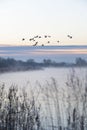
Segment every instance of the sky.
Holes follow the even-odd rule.
[[[87,45],[87,0],[0,0],[0,45],[33,45],[33,43],[29,41],[29,39],[37,35],[43,36],[42,37],[39,41],[38,45],[46,44],[47,46],[47,40],[51,40],[50,45],[58,45],[56,44],[63,45]],[[51,37],[50,39],[46,39],[45,40],[44,35],[50,35]],[[72,39],[71,39],[66,35],[71,35],[72,37]],[[22,41],[22,38],[25,38],[25,41]],[[60,41],[59,43],[55,42],[59,40]]]

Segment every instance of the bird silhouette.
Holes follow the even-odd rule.
[[[57,43],[61,42],[59,41],[58,39]]]
[[[41,38],[41,36],[37,37],[40,38]]]
[[[71,39],[72,39],[72,36],[68,35],[66,36]]]
[[[31,41],[31,39],[28,40]]]
[[[50,38],[51,38],[51,36],[47,36]]]
[[[32,40],[35,41],[35,39]]]
[[[50,41],[46,42],[49,43],[50,43]]]
[[[26,38],[22,38],[22,41],[26,40],[24,39]]]
[[[38,35],[34,37],[34,38],[38,38]]]
[[[28,39],[31,41],[32,41],[35,39],[33,38]]]
[[[70,39],[72,39],[72,36],[70,36]]]
[[[43,36],[46,38],[47,38],[47,35]]]
[[[33,46],[35,46],[39,43],[37,41]]]

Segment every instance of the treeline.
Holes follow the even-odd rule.
[[[57,62],[53,61],[50,59],[44,59],[41,63],[37,62],[34,61],[34,59],[30,59],[26,61],[16,60],[11,58],[3,59],[5,58],[0,58],[0,72],[11,71],[21,71],[30,70],[43,69],[45,67],[76,67],[81,66],[86,67],[87,65],[87,61],[81,58],[76,58],[75,63],[71,63],[61,62]]]
[[[26,61],[16,60],[11,58],[3,59],[5,58],[0,58],[0,72],[13,71],[21,71],[30,70],[41,69],[41,64],[36,62],[32,59],[30,59]]]

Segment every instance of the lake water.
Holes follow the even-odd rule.
[[[42,84],[44,84],[47,80],[50,81],[52,77],[56,79],[56,80],[60,86],[64,86],[64,85],[67,80],[67,76],[71,74],[70,73],[72,70],[72,68],[68,67],[70,68],[46,68],[43,70],[27,71],[21,72],[23,71],[19,72],[13,72],[0,74],[0,82],[5,83],[6,83],[7,86],[10,86],[12,84],[16,84],[23,87],[24,86],[25,86],[27,82],[29,82],[33,85],[32,86],[36,84],[37,81],[41,83]],[[82,78],[86,72],[87,69],[85,68],[75,68],[76,72],[78,72],[78,76],[80,73]]]
[[[70,68],[46,68],[42,70],[14,72],[6,73],[1,73],[0,76],[0,84],[6,83],[5,84],[5,85],[7,89],[12,85],[16,85],[20,88],[26,88],[27,92],[27,94],[28,92],[30,97],[31,93],[32,92],[33,92],[35,96],[35,99],[38,95],[38,99],[37,104],[40,103],[41,105],[41,117],[42,121],[45,126],[46,130],[50,130],[46,128],[49,127],[51,127],[52,123],[52,119],[54,122],[54,125],[57,126],[58,122],[57,118],[57,113],[58,113],[55,108],[56,102],[57,100],[54,99],[58,98],[59,103],[61,112],[60,113],[61,115],[62,125],[66,126],[66,117],[67,103],[66,99],[68,91],[66,84],[67,80],[70,75],[72,71],[72,68],[68,67]],[[42,46],[32,47],[28,47],[24,46],[22,47],[18,46],[20,47],[0,47],[0,57],[6,58],[8,57],[13,58],[18,60],[22,60],[33,59],[38,62],[44,61],[42,60],[45,59],[50,59],[57,62],[75,62],[75,59],[78,57],[85,58],[83,59],[87,60],[87,46],[54,46],[50,47],[52,46],[45,47],[47,46],[41,47]],[[87,74],[87,68],[74,68],[77,75],[81,80],[84,85],[85,74],[86,76]],[[52,79],[53,77],[56,81],[57,85],[58,93],[57,97],[54,96],[57,94],[54,87],[54,83],[52,86],[53,81]],[[73,108],[73,102],[71,102]],[[48,99],[48,94],[49,96],[49,102]],[[50,107],[50,112],[49,110]]]
[[[24,60],[33,59],[38,62],[42,62],[44,58],[45,59],[50,59],[57,62],[75,62],[75,60],[78,56],[79,57],[83,58],[87,60],[87,46],[64,46],[60,45],[62,46],[35,46],[37,47],[29,46],[0,46],[0,57],[6,58],[8,57],[13,58],[19,60]]]
[[[63,95],[62,90],[67,96],[67,89],[66,85],[67,77],[70,76],[71,71],[72,73],[72,68],[46,68],[43,70],[28,71],[22,72],[16,72],[6,73],[0,74],[0,84],[5,83],[5,85],[7,88],[11,86],[12,84],[14,85],[18,85],[19,88],[26,88],[27,92],[29,92],[30,95],[31,93],[30,89],[31,90],[32,88],[32,92],[33,91],[36,98],[39,92],[39,97],[37,103],[38,101],[41,105],[41,117],[44,127],[48,130],[49,130],[49,126],[50,128],[52,125],[52,123],[49,109],[49,105],[50,105],[52,117],[54,121],[54,125],[57,126],[57,118],[56,114],[55,103],[54,101],[56,101],[54,97],[55,97],[55,90],[53,88],[49,88],[53,86],[49,85],[53,81],[51,80],[52,76],[57,82],[58,86],[57,86],[59,90],[59,98],[58,98],[60,106],[61,111],[60,114],[62,115],[61,119],[63,124],[62,125],[66,126],[66,109],[67,107],[65,102],[66,102],[65,96],[63,99]],[[85,73],[86,75],[87,68],[74,68],[76,72],[77,76],[78,76],[82,79],[81,80],[85,78]],[[50,104],[48,104],[48,101],[46,96],[47,92],[48,91],[46,90],[50,90],[50,93],[48,92],[50,96],[52,96],[49,100]],[[42,91],[41,92],[38,86],[38,82],[40,83],[42,87]],[[48,89],[47,88],[47,83],[48,85]],[[45,95],[44,93],[45,91]],[[51,94],[52,92],[52,95]],[[47,128],[48,126],[48,129]]]

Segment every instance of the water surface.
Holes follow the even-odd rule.
[[[83,58],[87,60],[87,46],[35,46],[37,47],[29,46],[0,46],[0,57],[6,58],[8,57],[13,58],[18,60],[22,60],[33,59],[38,62],[44,61],[42,60],[45,59],[49,59],[53,60],[57,62],[75,62],[75,60],[78,56],[79,57]]]

